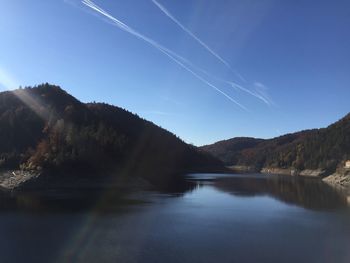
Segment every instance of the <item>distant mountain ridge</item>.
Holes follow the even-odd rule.
[[[18,169],[32,171],[48,171],[52,173],[80,173],[99,174],[110,173],[141,177],[154,184],[165,185],[182,173],[204,170],[219,169],[223,167],[221,162],[207,154],[199,151],[195,147],[185,143],[173,134],[123,109],[103,103],[90,103],[86,104],[81,102],[57,86],[46,84],[0,93],[0,169]]]
[[[326,128],[309,130],[288,134],[271,139],[239,138],[235,138],[200,147],[201,150],[210,153],[224,162],[227,166],[239,165],[252,167],[258,171],[265,167],[300,170],[311,169],[321,169],[325,171],[325,174],[331,174],[338,168],[344,166],[344,162],[350,158],[350,114],[347,114],[345,117]]]

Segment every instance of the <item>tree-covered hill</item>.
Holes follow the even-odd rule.
[[[108,173],[121,174],[129,176],[140,176],[155,184],[165,184],[179,174],[192,171],[218,169],[222,167],[222,163],[208,154],[198,151],[194,146],[188,145],[171,133],[123,109],[110,105],[99,103],[84,104],[65,92],[60,87],[47,84],[0,93],[0,169],[18,169],[48,171],[53,174],[67,171],[82,174],[99,174]]]
[[[223,161],[226,165],[234,164],[238,163],[239,159],[239,155],[242,150],[254,147],[263,141],[262,139],[258,139],[246,137],[239,137],[217,142],[213,144],[201,147],[201,149],[205,151],[210,153]]]
[[[264,140],[251,138],[236,138],[201,147],[203,151],[208,152],[222,160],[227,165],[238,165],[253,166],[257,171],[264,167],[287,168],[291,168],[299,170],[310,169],[321,169],[326,170],[328,174],[334,172],[336,168],[344,165],[344,161],[350,159],[350,113],[347,116],[326,128],[310,130],[284,135],[276,138]]]

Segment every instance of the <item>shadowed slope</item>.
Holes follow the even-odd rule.
[[[163,185],[170,184],[174,178],[179,178],[179,174],[188,172],[215,169],[220,169],[222,163],[207,154],[199,152],[196,148],[185,143],[173,134],[133,114],[115,106],[99,103],[86,104],[82,103],[58,87],[46,84],[32,88],[0,93],[0,166],[4,169],[20,169],[46,171],[50,171],[50,174],[79,174],[83,172],[90,175],[105,174],[117,174],[121,176],[140,176],[153,183]]]

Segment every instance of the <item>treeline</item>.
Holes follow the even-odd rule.
[[[194,147],[185,143],[171,133],[123,109],[106,104],[97,103],[85,104],[80,102],[57,86],[44,84],[34,87],[29,87],[9,92],[0,93],[0,168],[7,169],[17,169],[42,170],[55,172],[64,171],[71,171],[95,174],[111,173],[141,176],[154,183],[165,183],[174,176],[186,172],[207,169],[217,169],[221,166],[221,162],[207,154],[201,153]]]
[[[345,160],[350,159],[350,113],[346,117],[326,128],[320,129],[308,130],[279,137],[267,140],[248,138],[235,138],[210,145],[204,146],[201,149],[212,154],[225,162],[226,165],[240,165],[251,166],[258,170],[264,167],[289,168],[294,168],[299,170],[310,169],[323,169],[330,173],[334,171],[339,166],[343,166]]]

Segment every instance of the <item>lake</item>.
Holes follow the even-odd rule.
[[[152,262],[260,262],[318,262],[350,262],[350,211],[346,196],[320,181],[313,179],[282,176],[210,174],[194,174],[188,176],[188,186],[186,190],[173,192],[137,191],[130,193],[117,193],[112,189],[100,192],[89,189],[77,191],[67,190],[63,191],[49,190],[42,193],[0,193],[0,262]]]

